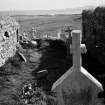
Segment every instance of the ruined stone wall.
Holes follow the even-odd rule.
[[[83,35],[83,40],[86,41],[88,40],[90,43],[90,41],[94,43],[95,44],[98,42],[100,42],[104,44],[105,44],[105,7],[98,7],[93,10],[84,10],[82,13],[82,29],[83,33],[82,31]]]
[[[18,35],[19,24],[12,18],[7,16],[3,17],[0,17],[0,67],[5,64],[5,63],[8,59],[10,57],[14,56],[16,51],[16,47]]]

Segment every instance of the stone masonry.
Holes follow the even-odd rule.
[[[0,17],[0,67],[5,64],[5,63],[8,59],[9,58],[15,55],[17,42],[18,42],[18,34],[19,24],[12,18],[8,16],[3,16],[5,17]]]

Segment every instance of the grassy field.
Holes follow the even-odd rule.
[[[27,31],[31,30],[32,27],[37,27],[38,31],[39,29],[41,33],[46,33],[55,34],[59,31],[57,30],[67,25],[72,26],[73,29],[81,29],[81,16],[80,14],[76,14],[74,15],[53,15],[55,16],[51,15],[41,15],[37,16],[31,15],[32,16],[27,15],[29,16],[26,15],[12,16],[19,22],[20,26],[20,33],[24,32],[22,31]]]

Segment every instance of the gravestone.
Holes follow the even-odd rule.
[[[86,48],[84,44],[81,44],[81,31],[77,30],[73,30],[71,34],[72,34],[72,44],[71,48],[73,59],[73,66],[62,76],[54,83],[52,87],[52,91],[56,92],[57,96],[58,105],[99,105],[100,101],[98,98],[98,93],[104,90],[100,82],[97,80],[81,66],[81,53],[82,53],[86,52]]]

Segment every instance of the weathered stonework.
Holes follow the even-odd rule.
[[[18,39],[18,33],[19,25],[13,18],[6,16],[4,17],[0,17],[0,67],[5,64],[5,60],[6,62],[10,56],[11,57],[15,55],[16,50],[16,46]]]
[[[103,87],[101,83],[91,75],[88,71],[83,68],[81,64],[82,64],[81,57],[81,53],[86,53],[86,48],[84,44],[81,44],[81,31],[79,30],[73,30],[71,34],[72,36],[72,43],[71,47],[73,58],[73,65],[71,69],[70,69],[55,82],[52,87],[52,91],[56,92],[57,93],[57,97],[58,105],[97,105],[102,104],[101,99],[98,98],[99,93],[103,91]]]

